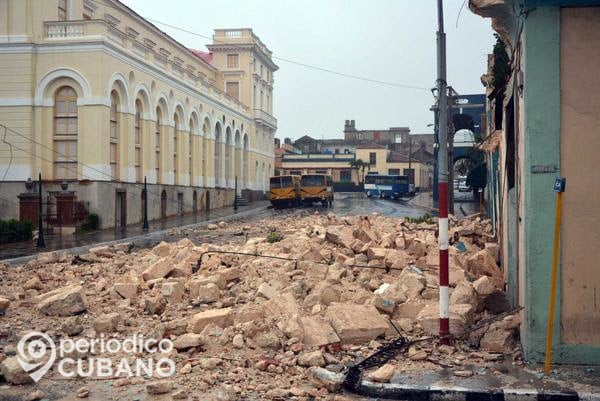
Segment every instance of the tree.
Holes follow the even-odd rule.
[[[361,160],[362,159],[357,159],[350,162],[349,163],[351,167],[357,171],[357,176],[359,171],[361,171],[363,175],[359,176],[359,183],[363,183],[364,182],[365,170],[369,168],[370,168],[370,164]]]

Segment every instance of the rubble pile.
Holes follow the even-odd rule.
[[[418,223],[376,215],[346,217],[312,214],[263,220],[251,227],[236,223],[213,225],[209,230],[233,234],[219,243],[195,243],[186,238],[174,243],[162,242],[151,249],[132,249],[131,244],[95,247],[85,254],[73,257],[58,253],[40,254],[36,260],[17,267],[2,266],[0,275],[0,345],[0,371],[5,381],[15,384],[30,382],[16,361],[16,345],[23,334],[36,329],[54,338],[94,338],[101,335],[123,338],[136,334],[155,339],[169,338],[175,348],[166,356],[176,361],[177,375],[163,381],[156,378],[120,378],[113,381],[113,388],[146,382],[148,394],[172,393],[173,398],[187,398],[191,390],[215,395],[215,399],[325,397],[332,389],[311,379],[310,368],[323,367],[340,373],[345,365],[374,352],[386,340],[397,336],[398,331],[411,338],[437,334],[439,311],[437,223],[433,220]],[[458,221],[451,217],[450,238],[450,332],[461,335],[480,320],[508,310],[509,306],[503,291],[503,271],[498,267],[499,249],[492,239],[490,222],[475,217]],[[447,346],[425,342],[397,358],[406,360],[402,369],[430,364],[450,367],[463,376],[468,363],[493,361],[503,358],[503,353],[515,354],[518,316],[510,316],[465,336],[466,340]],[[390,362],[370,373],[373,381],[388,382],[398,366]],[[282,257],[297,260],[288,260],[210,252],[229,251]],[[269,243],[268,233],[276,229],[284,235],[282,241]]]

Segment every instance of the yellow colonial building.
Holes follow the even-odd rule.
[[[144,179],[148,182],[148,210],[150,219],[233,204],[236,176],[239,194],[251,200],[265,192],[274,164],[273,138],[278,122],[272,115],[273,74],[278,68],[272,60],[270,51],[250,29],[217,29],[207,52],[187,48],[117,0],[0,0],[0,133],[4,139],[0,146],[0,172],[4,177],[0,197],[0,218],[19,218],[19,194],[26,191],[23,183],[42,174],[44,201],[52,205],[54,193],[70,191],[90,212],[99,214],[103,228],[141,222],[142,216],[142,191]]]

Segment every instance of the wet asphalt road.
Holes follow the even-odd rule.
[[[312,207],[305,206],[299,209],[310,209],[335,213],[340,216],[353,215],[367,215],[375,212],[384,215],[394,217],[419,217],[426,213],[426,210],[413,206],[408,203],[409,199],[403,200],[395,200],[372,198],[367,198],[364,193],[336,193],[332,207],[324,207],[320,204],[315,203]]]
[[[269,202],[262,201],[254,203],[247,207],[240,208],[240,212],[255,210],[250,216],[243,219],[250,224],[263,218],[274,217],[283,213],[299,213],[309,210],[317,210],[324,213],[333,212],[340,216],[353,215],[366,215],[375,212],[384,215],[396,217],[417,217],[425,214],[426,210],[407,204],[408,200],[391,200],[372,198],[368,198],[362,193],[336,193],[332,207],[324,207],[320,204],[298,208],[275,209],[271,208],[265,209]],[[109,229],[69,236],[46,236],[46,242],[47,248],[43,251],[48,251],[72,248],[121,239],[171,228],[204,222],[235,214],[232,207],[213,210],[209,213],[203,213],[174,217],[150,222],[150,228],[147,232],[142,229],[141,225],[130,225],[123,229]],[[33,241],[0,245],[0,261],[3,260],[36,254],[38,252]]]

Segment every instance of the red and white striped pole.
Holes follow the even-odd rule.
[[[439,213],[438,218],[439,266],[439,299],[440,309],[439,332],[441,344],[449,344],[449,322],[449,284],[448,241],[448,151],[447,145],[448,125],[448,115],[446,69],[446,45],[443,16],[443,5],[442,0],[437,0],[438,14],[437,55],[438,78],[437,82],[438,96],[438,142],[439,146],[438,153],[438,179]]]

